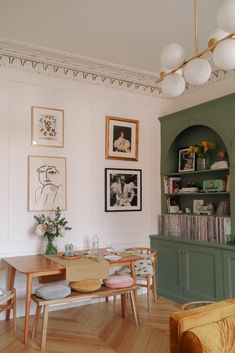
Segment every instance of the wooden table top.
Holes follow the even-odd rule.
[[[26,274],[29,273],[34,273],[44,271],[48,271],[48,272],[56,270],[65,270],[65,267],[45,257],[41,254],[36,254],[38,255],[30,255],[11,257],[4,258],[3,260],[14,268],[18,271]]]
[[[65,267],[53,261],[53,259],[49,259],[42,254],[37,254],[35,255],[27,255],[11,257],[7,257],[3,259],[3,260],[18,271],[25,274],[44,272],[48,272],[49,273],[57,270],[63,272],[65,269]],[[142,256],[137,254],[129,254],[123,255],[120,259],[113,261],[109,261],[110,266],[121,265],[135,260],[142,259]],[[105,255],[105,250],[101,248],[101,256]]]

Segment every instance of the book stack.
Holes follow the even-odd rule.
[[[228,161],[222,160],[223,161],[218,161],[212,164],[210,168],[213,169],[221,169],[228,168]]]
[[[181,188],[181,178],[177,177],[172,177],[164,176],[164,193],[167,194],[173,194],[178,193]]]

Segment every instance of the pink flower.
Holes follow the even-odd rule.
[[[56,234],[57,232],[57,228],[55,227],[53,227],[51,231],[51,234]]]
[[[36,231],[36,235],[40,236],[44,236],[45,232],[46,234],[47,229],[47,225],[45,224],[39,224],[38,226],[37,224]]]

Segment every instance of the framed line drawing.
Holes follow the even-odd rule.
[[[28,211],[50,211],[56,209],[56,207],[60,207],[61,210],[67,210],[66,191],[66,158],[64,157],[33,156],[28,156]]]
[[[31,144],[34,146],[40,146],[53,147],[64,148],[64,110],[37,106],[32,106],[31,113]]]
[[[106,159],[116,159],[123,160],[138,161],[138,150],[139,128],[139,121],[137,120],[121,118],[116,117],[106,116],[106,149],[105,153]]]
[[[115,168],[111,169],[106,167],[105,172],[105,212],[135,211],[142,211],[142,171],[139,169],[119,169]]]
[[[194,152],[189,152],[188,148],[181,148],[183,149],[179,149],[178,156],[178,170],[179,172],[190,171],[195,171],[195,166],[196,156]]]

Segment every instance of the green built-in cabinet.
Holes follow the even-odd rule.
[[[235,237],[235,140],[235,93],[188,109],[165,116],[160,118],[161,128],[161,205],[162,213],[167,213],[166,199],[170,196],[164,193],[164,176],[180,176],[185,184],[192,182],[201,185],[205,179],[226,179],[230,173],[231,186],[229,192],[219,193],[177,195],[182,211],[187,207],[192,208],[193,199],[204,199],[205,204],[211,202],[217,206],[220,201],[227,201],[230,206],[231,228],[231,239],[233,244]],[[190,240],[160,234],[150,236],[151,246],[158,249],[158,260],[157,283],[159,294],[180,302],[191,300],[218,300],[235,296],[235,246],[230,245]],[[216,143],[216,151],[211,151],[211,164],[217,160],[217,152],[222,149],[227,152],[229,163],[229,169],[214,171],[209,170],[201,172],[197,171],[189,173],[178,173],[178,149],[198,144],[202,140],[206,140]]]

